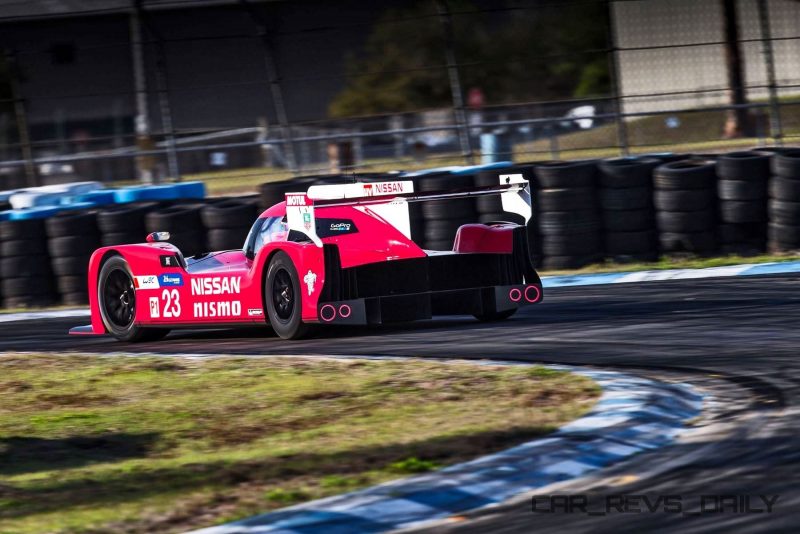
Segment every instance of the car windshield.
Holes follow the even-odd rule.
[[[257,254],[265,244],[277,241],[285,241],[288,234],[288,226],[283,217],[270,217],[263,219],[263,224],[253,227],[256,233],[252,251],[253,255]]]

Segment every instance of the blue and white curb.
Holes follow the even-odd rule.
[[[547,438],[539,439],[493,454],[426,474],[394,481],[358,491],[306,503],[227,524],[198,530],[194,534],[323,534],[375,533],[417,527],[460,513],[501,503],[515,496],[555,483],[573,479],[618,462],[640,452],[665,446],[675,440],[687,421],[701,412],[703,397],[687,384],[670,384],[610,371],[589,371],[561,366],[547,367],[569,371],[594,379],[603,389],[602,396],[588,415],[564,426]]]
[[[626,283],[708,278],[778,274],[800,273],[800,261],[788,261],[753,264],[747,264],[695,269],[680,269],[658,270],[614,273],[603,273],[576,275],[550,276],[541,277],[544,288]]]

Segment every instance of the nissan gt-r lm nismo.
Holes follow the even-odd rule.
[[[286,200],[266,210],[254,223],[241,250],[222,251],[186,258],[169,242],[169,234],[155,231],[144,243],[100,248],[91,256],[89,270],[91,325],[71,329],[72,334],[95,335],[109,334],[124,341],[157,340],[173,328],[238,326],[268,323],[282,339],[301,338],[312,325],[369,325],[431,318],[435,315],[468,314],[485,321],[509,318],[520,306],[536,303],[542,299],[541,282],[531,263],[525,226],[507,222],[461,225],[451,251],[425,251],[411,239],[409,203],[488,195],[500,195],[504,211],[521,215],[527,222],[531,216],[530,190],[521,174],[500,175],[498,185],[447,192],[414,193],[412,181],[354,183],[313,186],[304,193],[287,193]]]

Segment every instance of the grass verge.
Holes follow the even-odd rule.
[[[587,378],[539,367],[480,366],[419,361],[338,361],[307,358],[225,358],[203,359],[149,357],[124,358],[35,355],[0,355],[0,529],[4,533],[33,532],[180,532],[358,488],[459,462],[545,434],[588,411],[600,393],[597,385]]]

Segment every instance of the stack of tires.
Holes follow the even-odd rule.
[[[508,213],[503,210],[501,197],[497,194],[477,197],[475,203],[478,216],[477,222],[488,223],[499,221],[507,221],[519,224],[525,224],[523,217],[513,213]],[[475,187],[484,187],[497,186],[500,182],[499,178],[501,174],[510,174],[521,173],[525,179],[529,181],[533,188],[533,168],[528,164],[502,170],[482,171],[475,175],[474,180]],[[532,217],[528,224],[528,244],[531,258],[534,263],[540,262],[542,252],[539,248],[538,227],[536,222],[537,210],[533,209]]]
[[[719,202],[719,235],[722,251],[726,253],[745,254],[755,254],[764,251],[766,246],[767,198],[767,187],[770,171],[770,156],[756,152],[743,151],[729,153],[718,157],[716,170],[718,178],[717,187]]]
[[[89,258],[96,249],[100,247],[100,235],[95,212],[63,212],[45,220],[47,244],[57,289],[63,304],[76,305],[88,303],[88,284],[87,279]]]
[[[424,239],[422,243],[422,248],[430,250],[451,250],[458,228],[464,224],[473,223],[477,221],[477,215],[474,198],[460,198],[459,199],[423,202],[421,207],[421,211],[424,221]],[[458,175],[447,173],[420,177],[415,185],[415,190],[422,192],[451,192],[458,189],[469,188],[474,185],[474,176],[470,174]],[[412,214],[412,226],[414,224]]]
[[[596,177],[596,161],[579,161],[575,162],[555,161],[539,163],[534,166],[534,174],[538,189],[533,193],[534,201],[534,211],[538,213],[537,219],[540,248],[543,258],[541,265],[545,270],[579,268],[602,259],[603,253],[602,247],[601,224],[596,203],[597,193],[595,181]]]
[[[147,233],[158,232],[169,232],[170,236],[168,241],[179,249],[184,256],[190,257],[207,251],[206,240],[206,234],[201,217],[202,204],[187,204],[160,208],[149,212],[144,217]]]
[[[232,199],[223,201],[203,207],[200,213],[203,224],[207,231],[207,242],[209,250],[214,251],[241,249],[249,231],[258,214],[257,205],[251,202],[245,202]]]
[[[158,207],[158,203],[150,202],[139,203],[110,206],[101,210],[97,214],[97,222],[101,235],[101,246],[108,246],[145,242],[147,231],[145,225],[145,215]]]
[[[705,160],[684,160],[660,165],[654,172],[654,200],[661,252],[674,253],[686,252],[697,254],[708,254],[717,250],[716,217],[717,207],[715,163]]]
[[[0,275],[2,281],[0,285],[0,293],[3,297],[3,306],[7,308],[48,305],[53,303],[55,299],[53,280],[48,252],[44,220],[40,219],[0,221]]]
[[[800,150],[792,149],[775,154],[772,159],[772,176],[769,183],[768,224],[768,247],[770,251],[779,252],[794,250],[800,250]]]
[[[652,200],[652,172],[661,162],[652,158],[616,158],[603,161],[598,164],[599,195],[604,233],[604,240],[606,255],[615,261],[655,261],[658,256],[657,235],[654,210]]]

